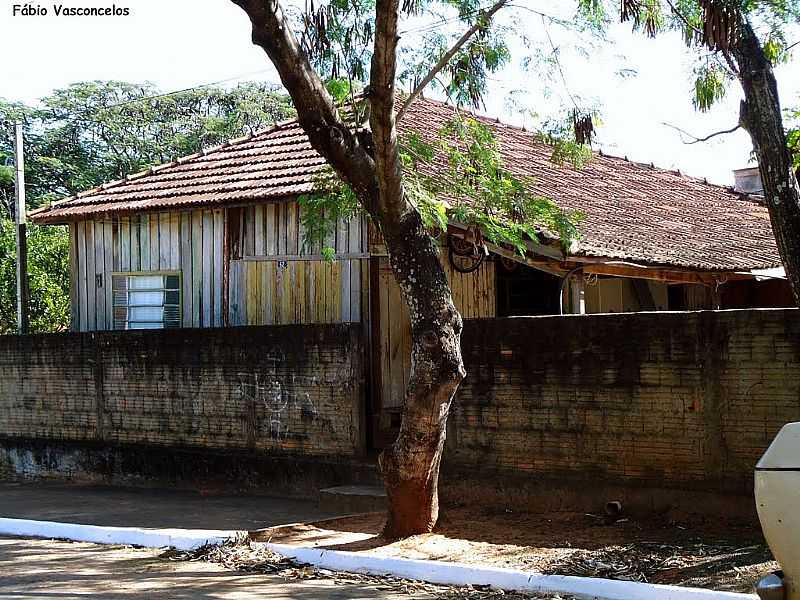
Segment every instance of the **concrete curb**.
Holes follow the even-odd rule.
[[[585,577],[545,575],[495,567],[484,567],[464,564],[373,556],[352,552],[293,546],[264,542],[254,542],[253,546],[265,547],[277,553],[297,561],[325,569],[377,575],[388,575],[440,584],[459,585],[487,585],[509,591],[569,594],[583,599],[628,600],[758,600],[756,595],[716,591],[704,589]]]
[[[206,544],[220,544],[236,536],[240,532],[220,530],[155,529],[129,527],[114,527],[7,518],[0,517],[0,535],[26,537],[68,539],[67,540],[107,544],[133,545],[147,547],[173,547],[179,550],[191,550]]]
[[[584,599],[616,600],[758,600],[755,595],[707,590],[703,589],[584,577],[545,575],[501,568],[431,561],[374,556],[352,552],[293,546],[266,542],[252,542],[253,547],[264,547],[291,559],[325,569],[379,575],[389,575],[439,584],[460,585],[487,585],[509,591],[569,594]],[[237,536],[242,532],[219,530],[156,529],[101,526],[6,518],[0,517],[0,535],[62,539],[103,544],[115,544],[151,547],[173,547],[180,550],[191,550],[206,544],[220,544]]]

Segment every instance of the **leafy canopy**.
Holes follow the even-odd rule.
[[[530,192],[532,181],[518,178],[505,168],[499,146],[490,128],[474,118],[460,114],[434,135],[407,134],[400,139],[405,194],[433,233],[446,229],[449,218],[471,226],[493,242],[506,245],[524,254],[526,239],[536,239],[542,230],[558,235],[566,246],[576,238],[579,215],[564,213],[549,200]],[[511,61],[510,43],[515,35],[524,35],[526,24],[502,22],[488,14],[506,4],[506,0],[487,3],[476,0],[403,0],[399,52],[398,83],[412,91],[470,27],[476,31],[436,76],[430,86],[443,92],[456,107],[481,107],[492,75]],[[302,46],[317,71],[327,80],[328,91],[342,106],[356,128],[366,127],[365,105],[360,92],[369,90],[369,69],[375,33],[375,0],[331,0],[319,3],[309,2],[295,24],[301,31]],[[306,246],[310,246],[330,235],[337,218],[347,219],[361,213],[355,195],[328,172],[318,180],[319,192],[301,197]],[[591,156],[592,113],[576,106],[561,118],[546,120],[536,138],[552,146],[554,162],[581,167]],[[597,17],[580,8],[576,20],[558,22],[560,26],[594,32],[601,30],[591,23]],[[402,106],[405,96],[397,101]]]
[[[491,128],[470,115],[458,113],[440,131],[426,137],[412,130],[401,137],[400,155],[404,171],[404,188],[408,198],[432,233],[446,232],[449,219],[470,226],[479,235],[494,243],[513,247],[521,256],[527,252],[527,240],[537,240],[543,231],[558,237],[566,247],[578,238],[578,224],[582,217],[578,212],[564,212],[550,200],[531,192],[533,179],[517,177],[505,167],[499,144]],[[305,247],[322,242],[332,234],[338,219],[346,221],[366,214],[354,193],[330,171],[325,171],[316,181],[319,192],[300,196]],[[333,250],[325,246],[322,254],[333,260]]]
[[[68,329],[70,321],[69,288],[69,237],[64,227],[42,227],[30,225],[28,229],[28,263],[30,294],[30,329],[32,333],[62,331]],[[0,334],[10,334],[16,332],[16,227],[9,219],[0,219]]]
[[[791,110],[786,111],[787,120],[789,124],[787,134],[787,142],[794,166],[799,178],[800,176],[800,108],[796,108]]]

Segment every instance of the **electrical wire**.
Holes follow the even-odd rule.
[[[243,79],[255,75],[271,71],[269,68],[265,68],[216,81],[172,91],[133,99],[102,107],[98,110],[108,110],[133,104],[142,103],[152,100],[173,96],[209,87]],[[60,121],[82,123],[89,123],[101,125],[101,123],[80,115],[79,116],[57,119]],[[0,124],[13,126],[14,122],[8,119],[0,119]]]

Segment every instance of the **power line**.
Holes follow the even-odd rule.
[[[177,95],[241,79],[270,71],[272,69],[266,68],[216,81],[202,84],[182,89],[128,100],[99,108],[102,111],[148,101]],[[80,116],[58,119],[61,121],[100,124],[96,121],[86,118],[85,116],[79,115]],[[13,125],[14,121],[6,119],[0,119],[0,123],[7,125]]]
[[[226,83],[269,71],[271,69],[262,69],[260,70],[251,72],[221,80],[198,85],[174,91],[134,99],[103,107],[101,111],[155,99],[167,97]]]

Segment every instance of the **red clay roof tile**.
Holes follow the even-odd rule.
[[[626,159],[597,154],[583,169],[556,165],[550,159],[552,150],[528,132],[481,117],[496,133],[507,167],[518,176],[529,176],[533,180],[531,192],[553,199],[562,209],[580,211],[586,216],[580,225],[579,255],[702,270],[733,271],[780,266],[780,262],[766,207],[727,188]],[[31,214],[32,220],[50,224],[105,213],[145,211],[212,205],[228,205],[294,196],[312,191],[315,176],[326,164],[312,147],[296,121],[289,121],[259,133],[94,189]],[[402,125],[426,135],[436,131],[454,114],[451,106],[421,98],[409,108]]]

